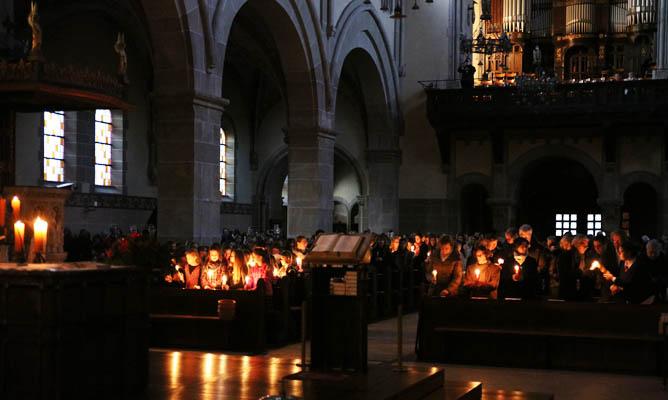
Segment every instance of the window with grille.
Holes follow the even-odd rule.
[[[219,161],[220,165],[219,178],[219,186],[220,192],[222,196],[227,196],[228,191],[227,190],[227,135],[224,129],[221,126],[220,131],[220,145],[219,154],[220,158]]]
[[[219,191],[223,197],[223,201],[234,201],[235,183],[235,137],[233,125],[230,121],[225,120],[220,129],[220,138],[219,161],[220,165],[219,170]]]
[[[112,115],[110,110],[102,109],[95,110],[95,185],[100,186],[112,186]]]
[[[562,236],[568,233],[570,233],[574,235],[577,234],[577,214],[555,214],[555,232],[556,236]]]
[[[602,231],[602,218],[601,214],[587,214],[587,235],[596,235]]]
[[[51,182],[64,182],[64,149],[65,145],[64,140],[64,112],[60,111],[54,112],[44,112],[44,117],[43,140],[44,144],[43,155],[43,173],[44,181]]]

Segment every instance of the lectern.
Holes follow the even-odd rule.
[[[316,240],[313,249],[306,257],[304,261],[311,269],[312,288],[311,311],[311,369],[315,371],[348,371],[367,372],[367,297],[368,275],[367,266],[370,262],[371,235],[355,235],[321,234]]]

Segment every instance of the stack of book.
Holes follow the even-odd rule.
[[[342,295],[340,296],[346,295],[346,283],[343,279],[337,278],[334,278],[330,279],[330,294],[333,295]]]
[[[345,291],[346,295],[351,296],[357,296],[357,291],[358,271],[347,271],[344,278],[345,284]]]

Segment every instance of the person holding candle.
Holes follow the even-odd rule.
[[[475,263],[468,266],[464,282],[464,286],[467,290],[470,296],[477,297],[486,297],[490,299],[497,299],[500,271],[498,266],[490,262],[488,257],[489,249],[483,246],[479,246],[472,252],[475,259]]]
[[[426,269],[432,277],[433,271],[436,271],[435,279],[428,277],[427,279],[431,280],[431,284],[428,290],[428,295],[432,296],[451,297],[457,297],[462,278],[462,263],[459,255],[454,250],[454,244],[453,239],[449,236],[445,235],[440,240],[439,251],[432,253],[427,262]]]
[[[250,256],[248,266],[248,277],[250,277],[249,285],[248,289],[253,290],[257,288],[259,280],[263,280],[267,296],[272,296],[272,286],[270,283],[273,277],[272,272],[268,264],[268,255],[262,248],[255,248]]]
[[[222,252],[220,246],[214,243],[208,251],[206,263],[202,271],[200,280],[202,289],[220,289],[222,286],[222,278],[226,271],[226,267],[222,258]]]
[[[245,286],[246,282],[246,278],[248,274],[247,267],[245,261],[243,252],[240,250],[231,250],[228,266],[228,286],[232,289],[241,289]]]
[[[633,304],[638,304],[648,302],[653,296],[654,292],[650,274],[648,268],[638,261],[638,257],[641,247],[628,239],[620,245],[619,249],[620,267],[618,276],[614,276],[610,271],[604,273],[604,277],[610,285],[610,289],[616,301]]]
[[[186,265],[185,256],[183,249],[174,249],[174,257],[170,261],[169,266],[164,276],[164,281],[169,285],[183,288],[185,284],[185,277],[184,266]]]
[[[184,267],[185,289],[200,289],[201,260],[197,247],[191,247],[185,252],[186,264]]]
[[[529,244],[527,240],[523,238],[519,238],[514,241],[513,259],[505,260],[501,273],[499,287],[498,297],[502,299],[510,298],[533,299],[537,298],[539,293],[538,280],[538,269],[537,262],[533,257],[529,256]]]
[[[572,242],[572,265],[570,269],[574,274],[576,293],[575,299],[578,301],[592,301],[594,295],[596,275],[596,271],[591,270],[590,267],[596,258],[594,252],[589,250],[589,240],[587,236],[580,234],[575,236]]]
[[[528,243],[528,256],[532,257],[537,262],[538,277],[539,281],[538,285],[539,293],[543,294],[547,294],[550,285],[548,252],[542,244],[538,242],[533,234],[533,229],[530,224],[525,224],[519,227],[519,237],[525,239]]]

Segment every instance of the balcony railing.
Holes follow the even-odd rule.
[[[635,80],[631,81],[597,82],[587,83],[539,85],[524,88],[512,87],[483,87],[471,89],[444,89],[449,81],[421,81],[428,96],[428,116],[433,126],[457,124],[488,119],[497,121],[506,118],[518,118],[523,119],[553,117],[561,118],[580,115],[590,116],[601,115],[624,115],[631,118],[638,114],[662,117],[668,106],[668,80]]]

